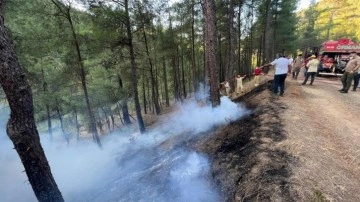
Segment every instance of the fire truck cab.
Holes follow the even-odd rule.
[[[343,38],[336,41],[334,40],[326,41],[319,46],[319,51],[318,58],[321,62],[318,69],[318,73],[321,75],[336,75],[341,76],[344,68],[349,60],[349,54],[354,51],[358,53],[360,53],[360,45],[346,38]]]

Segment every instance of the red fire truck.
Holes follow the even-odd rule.
[[[358,53],[360,53],[360,44],[358,44],[346,38],[342,38],[336,41],[335,40],[325,41],[319,48],[319,52],[318,57],[321,62],[318,69],[319,69],[319,74],[322,75],[342,75],[343,69],[346,65],[349,60],[349,54],[354,51]]]

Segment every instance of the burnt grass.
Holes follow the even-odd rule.
[[[282,119],[281,115],[287,108],[281,101],[282,98],[271,97],[269,92],[271,87],[271,83],[267,83],[258,87],[234,101],[243,103],[248,108],[252,110],[250,114],[221,128],[216,128],[211,132],[194,143],[194,147],[200,152],[207,154],[211,160],[211,176],[214,182],[219,188],[222,195],[222,201],[297,201],[296,191],[291,188],[290,178],[292,174],[290,165],[296,165],[297,159],[282,149],[274,146],[278,143],[286,139],[286,133],[283,129]]]

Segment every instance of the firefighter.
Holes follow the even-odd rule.
[[[311,56],[310,56],[304,61],[303,65],[304,69],[304,77],[306,77],[307,69],[308,71],[307,63],[311,60],[312,60]]]
[[[360,69],[359,67],[358,72],[356,76],[354,76],[354,82],[353,91],[356,91],[359,84],[360,76]]]
[[[352,81],[357,74],[360,67],[360,58],[357,54],[356,52],[351,52],[350,55],[350,60],[347,64],[344,70],[344,72],[341,79],[343,87],[343,88],[339,90],[342,93],[348,93],[348,91],[351,85]]]
[[[305,85],[307,82],[310,76],[311,76],[310,86],[311,85],[312,85],[314,81],[316,73],[317,73],[319,64],[320,64],[320,61],[315,57],[317,56],[313,55],[311,57],[312,59],[308,62],[306,66],[308,67],[308,70],[307,70],[305,79],[302,84],[303,85]]]
[[[304,63],[304,59],[302,58],[302,54],[298,54],[298,55],[295,59],[293,63],[292,74],[292,79],[297,80],[300,70]]]

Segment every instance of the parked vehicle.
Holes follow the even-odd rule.
[[[360,53],[360,45],[346,38],[343,38],[336,41],[332,40],[323,42],[319,48],[319,52],[318,57],[321,62],[318,69],[318,73],[321,75],[342,75],[343,70],[349,60],[349,54],[354,51],[358,53]]]

